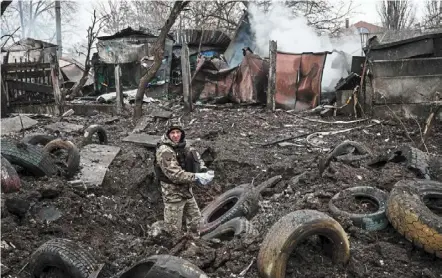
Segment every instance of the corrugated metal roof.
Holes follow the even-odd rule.
[[[57,45],[47,42],[44,41],[31,38],[25,38],[9,46],[5,47],[2,48],[2,52],[9,51],[24,51],[37,49],[41,49],[53,47],[57,47]]]
[[[189,45],[199,45],[201,39],[201,45],[209,46],[214,46],[227,47],[230,43],[230,38],[226,34],[221,31],[217,30],[212,30],[190,29],[184,29],[182,30],[178,30],[173,33],[174,39],[177,44],[187,43]]]
[[[132,36],[138,36],[150,38],[155,38],[159,36],[160,32],[155,32],[146,28],[141,28],[138,30],[133,29],[130,27],[123,29],[116,33],[112,35],[108,36],[101,36],[96,38],[101,41],[117,39],[118,38],[124,38]],[[167,37],[170,39],[173,39],[173,36],[169,33]]]
[[[127,37],[132,35],[136,35],[150,37],[157,37],[149,30],[145,29],[139,30],[135,30],[130,27],[123,29],[116,33],[112,35],[108,36],[101,36],[96,38],[99,40],[109,40],[118,38],[122,38]]]

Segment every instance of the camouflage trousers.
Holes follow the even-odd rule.
[[[183,215],[185,218],[187,231],[195,232],[199,221],[201,217],[201,213],[199,208],[194,197],[188,199],[184,199],[178,202],[164,202],[164,223],[169,227],[176,230],[181,231],[182,227],[183,219]]]

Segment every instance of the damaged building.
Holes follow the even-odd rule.
[[[377,115],[382,115],[389,111],[389,108],[403,116],[408,118],[413,117],[426,117],[431,107],[431,103],[442,99],[442,32],[439,33],[423,35],[412,38],[383,44],[377,43],[376,37],[372,39],[372,43],[364,49],[368,58],[368,79],[363,96],[366,109]]]
[[[121,70],[121,85],[124,90],[134,89],[138,87],[138,84],[141,77],[146,72],[145,68],[141,67],[141,59],[146,56],[152,56],[152,46],[156,41],[158,36],[147,30],[135,30],[129,27],[113,35],[98,37],[97,47],[98,52],[93,54],[92,61],[94,71],[95,91],[101,93],[107,93],[115,91],[115,66],[120,64]],[[164,57],[162,64],[155,77],[150,83],[149,95],[157,97],[167,95],[172,59],[173,36],[167,36],[165,43]]]
[[[4,116],[9,112],[19,111],[30,112],[35,108],[40,111],[54,112],[54,78],[57,78],[57,83],[61,90],[65,90],[69,89],[80,80],[84,70],[84,66],[79,62],[69,58],[63,57],[57,58],[57,45],[43,41],[30,38],[25,38],[7,47],[2,48],[2,64],[1,68],[2,78],[2,115]],[[89,79],[81,90],[89,92],[93,90],[93,77],[91,74]],[[56,69],[60,70],[55,74]]]
[[[184,29],[182,30],[178,30],[173,33],[174,39],[171,78],[171,84],[176,85],[181,84],[181,63],[180,58],[183,44],[187,44],[189,51],[189,59],[191,72],[194,73],[196,69],[198,57],[203,56],[209,59],[217,58],[221,58],[231,41],[227,35],[221,31],[215,30],[189,29]]]

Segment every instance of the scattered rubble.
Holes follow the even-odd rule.
[[[5,135],[23,130],[28,129],[34,126],[39,122],[26,116],[19,115],[21,116],[17,116],[10,118],[2,118],[1,123],[1,135]]]
[[[257,198],[257,209],[249,221],[256,231],[256,236],[249,237],[243,231],[229,240],[206,240],[168,233],[161,228],[162,212],[161,192],[154,182],[152,173],[153,149],[167,122],[164,118],[146,122],[145,130],[152,134],[140,133],[136,143],[127,141],[127,136],[135,127],[128,118],[98,114],[89,118],[75,116],[75,123],[84,127],[106,122],[107,145],[95,144],[83,145],[84,135],[80,132],[70,133],[67,138],[79,147],[81,155],[80,173],[70,180],[62,176],[36,177],[18,171],[22,184],[19,192],[2,194],[2,234],[2,240],[16,248],[2,248],[2,262],[7,272],[6,276],[29,275],[28,257],[48,240],[62,237],[83,244],[98,261],[104,263],[100,276],[108,277],[129,269],[152,255],[171,255],[181,257],[199,268],[210,277],[258,277],[257,257],[264,238],[274,224],[288,214],[298,210],[314,209],[330,215],[329,200],[343,189],[357,185],[371,186],[389,192],[398,180],[416,177],[413,170],[400,163],[388,163],[381,167],[371,167],[363,163],[352,165],[338,159],[332,161],[329,173],[321,177],[316,167],[319,158],[345,140],[357,141],[367,146],[375,156],[386,151],[393,152],[400,145],[408,143],[400,126],[375,125],[368,135],[357,129],[321,138],[321,149],[308,145],[305,136],[291,140],[304,147],[280,147],[275,144],[262,147],[262,142],[273,142],[293,132],[294,126],[305,134],[330,129],[330,124],[318,122],[314,124],[281,111],[269,114],[260,107],[238,107],[234,109],[220,107],[216,109],[204,108],[182,117],[188,138],[203,139],[191,141],[193,145],[206,157],[210,159],[210,167],[216,174],[213,184],[208,187],[195,186],[194,190],[199,206],[203,208],[225,192],[242,184],[258,186],[271,178],[279,176]],[[425,268],[428,274],[440,274],[442,270],[429,253],[416,248],[390,225],[378,232],[366,231],[357,227],[344,217],[338,221],[349,237],[351,252],[347,267],[333,264],[318,242],[313,239],[299,246],[293,256],[287,262],[287,275],[299,275],[311,277],[338,275],[352,275],[358,277],[368,275],[404,277],[420,276]],[[439,123],[435,122],[434,135],[428,138],[427,147],[431,153],[440,155],[441,140]],[[56,121],[52,118],[43,118],[30,130],[25,130],[25,136],[45,131],[44,127]],[[362,123],[356,122],[348,124],[334,124],[332,130],[360,127]],[[429,163],[432,178],[441,176],[440,169]],[[81,175],[87,171],[95,177],[88,182],[96,184],[90,187]],[[11,136],[18,140],[24,137],[20,132]],[[95,148],[97,157],[92,157],[90,148]],[[103,156],[104,148],[113,150]],[[395,252],[401,252],[401,255],[390,256]]]

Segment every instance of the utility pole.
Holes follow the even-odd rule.
[[[56,30],[57,44],[58,46],[57,55],[59,59],[62,55],[62,45],[61,26],[61,10],[60,1],[58,0],[56,2],[55,0],[55,5],[56,23]]]

